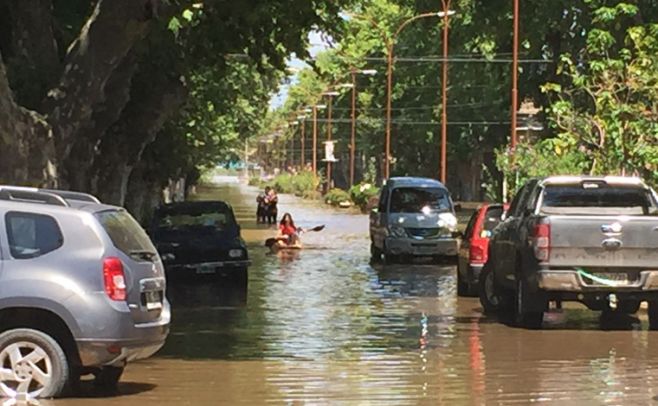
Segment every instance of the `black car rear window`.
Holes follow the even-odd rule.
[[[488,231],[493,231],[496,226],[502,221],[502,216],[504,211],[503,207],[489,207],[486,213],[484,221],[483,230]]]
[[[576,185],[550,185],[545,188],[543,195],[542,212],[548,214],[610,215],[656,215],[656,205],[649,191],[636,186],[611,186],[599,183],[584,183]]]
[[[178,207],[174,209],[164,209],[158,212],[156,219],[156,227],[160,230],[172,229],[205,228],[212,228],[216,230],[223,230],[229,228],[234,228],[236,222],[233,214],[230,208],[224,205],[218,205],[201,204],[182,207]]]
[[[116,248],[128,255],[132,255],[137,252],[151,252],[155,253],[156,251],[151,241],[145,231],[133,217],[127,212],[123,210],[110,210],[97,213],[95,215],[111,239]]]

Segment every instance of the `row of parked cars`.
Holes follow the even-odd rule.
[[[66,191],[0,186],[0,397],[50,398],[73,391],[83,375],[94,374],[94,383],[102,390],[114,391],[127,363],[149,357],[162,347],[169,332],[170,306],[165,295],[167,279],[164,272],[197,275],[215,274],[228,270],[236,271],[244,285],[249,259],[231,208],[222,202],[183,203],[164,206],[156,214],[148,234],[125,209],[103,204],[91,195]]]
[[[456,211],[460,208],[453,203],[445,186],[434,180],[418,178],[394,178],[387,182],[370,217],[371,252],[373,259],[395,262],[417,256],[458,256],[457,288],[460,296],[478,295],[486,313],[510,314],[518,325],[530,328],[539,328],[550,302],[577,301],[594,310],[616,313],[636,313],[642,302],[648,302],[649,328],[658,330],[658,197],[653,190],[637,178],[620,177],[558,176],[530,180],[519,191],[509,206],[500,204],[484,205],[472,216],[463,234],[457,231]]]

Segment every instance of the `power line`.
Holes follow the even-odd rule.
[[[512,123],[508,121],[456,121],[452,122],[448,122],[447,125],[457,126],[478,125],[509,125]],[[392,124],[409,125],[440,125],[440,122],[432,121],[423,121],[401,120],[392,120]],[[331,124],[347,124],[351,123],[351,119],[344,119],[339,118],[331,120]],[[372,118],[365,120],[361,119],[357,119],[357,122],[361,121],[362,122],[366,121],[370,122],[375,121],[384,122],[384,119],[373,119]],[[318,118],[318,123],[327,123],[329,120]]]
[[[423,62],[427,63],[442,62],[465,63],[473,62],[478,63],[512,63],[513,59],[495,59],[481,58],[459,58],[451,57],[447,58],[439,57],[396,57],[395,62]],[[520,59],[518,63],[536,63],[549,64],[554,62],[553,60],[539,59]],[[381,57],[365,57],[364,60],[372,62],[388,62],[387,58]]]

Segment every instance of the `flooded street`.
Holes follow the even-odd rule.
[[[261,244],[275,232],[255,223],[255,189],[228,183],[200,197],[228,200],[236,211],[252,259],[247,292],[236,291],[236,287],[225,283],[173,284],[168,288],[173,310],[172,332],[165,347],[152,359],[129,365],[121,383],[121,396],[81,398],[42,403],[58,405],[91,405],[304,404],[445,404],[449,405],[526,404],[542,401],[561,405],[658,404],[653,398],[658,394],[658,333],[648,332],[645,314],[601,326],[598,314],[577,308],[547,314],[542,332],[519,329],[483,317],[478,299],[457,299],[455,266],[426,264],[387,266],[369,264],[368,216],[330,209],[289,196],[280,196],[279,214],[290,211],[302,228],[326,224],[325,231],[304,235],[305,250],[272,256]]]

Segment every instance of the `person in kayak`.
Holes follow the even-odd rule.
[[[303,231],[301,228],[296,227],[293,219],[290,213],[285,213],[280,222],[277,237],[276,236],[278,247],[288,247],[301,248],[301,242],[299,238],[299,234]]]

